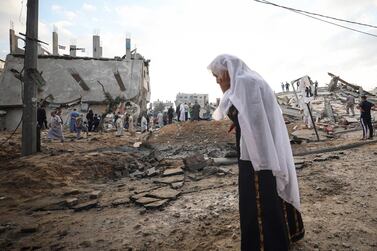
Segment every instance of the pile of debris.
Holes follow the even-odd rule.
[[[300,130],[309,127],[313,127],[312,121],[305,126],[300,126],[296,123],[303,120],[305,124],[305,109],[309,108],[309,112],[314,122],[316,127],[322,134],[328,138],[332,138],[335,134],[360,128],[359,121],[359,112],[356,106],[362,95],[368,95],[368,100],[373,103],[377,102],[376,90],[368,92],[364,90],[361,86],[349,83],[338,76],[328,73],[332,79],[327,87],[319,87],[311,81],[308,76],[292,81],[293,92],[278,93],[277,98],[283,112],[287,124],[295,123],[295,126],[289,127],[291,135],[291,139],[296,143],[313,140],[314,131]],[[348,96],[352,96],[356,100],[355,109],[355,115],[346,113],[346,100]],[[372,120],[376,122],[376,117],[375,119],[372,113]],[[297,82],[297,90],[294,88]]]

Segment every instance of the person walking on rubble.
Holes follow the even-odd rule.
[[[169,108],[167,113],[168,115],[168,124],[172,124],[172,122],[174,114],[174,110],[172,106],[169,107],[171,108]]]
[[[143,133],[147,131],[148,129],[148,123],[146,118],[143,114],[141,120],[141,132]]]
[[[285,87],[287,92],[289,92],[289,84],[290,83],[286,82]]]
[[[57,139],[58,139],[62,142],[64,142],[64,138],[62,130],[62,122],[61,118],[57,113],[56,111],[52,111],[51,114],[50,122],[49,127],[50,127],[48,133],[48,139],[52,140]]]
[[[229,55],[220,55],[214,59],[208,67],[211,71],[224,94],[218,107],[212,116],[218,121],[227,115],[233,122],[231,129],[236,128],[239,174],[239,201],[241,236],[241,250],[255,250],[276,251],[289,250],[291,243],[303,238],[305,232],[300,212],[300,202],[298,185],[294,162],[289,139],[283,116],[272,89],[260,75],[251,69],[239,58]]]
[[[73,133],[71,132],[76,132],[76,118],[80,115],[76,110],[75,108],[70,114],[70,132]]]
[[[119,137],[123,135],[124,127],[124,119],[123,115],[119,112],[118,112],[116,117],[115,124],[117,132],[116,131],[116,136]]]
[[[88,130],[90,133],[93,129],[94,119],[94,114],[92,110],[90,109],[86,115],[86,117],[88,124]]]
[[[346,99],[346,113],[349,114],[349,111],[350,109],[353,117],[355,115],[354,108],[355,102],[355,98],[351,95],[349,94]]]
[[[184,122],[185,120],[186,122],[186,103],[182,104],[180,104],[180,116],[179,120]]]
[[[84,123],[83,119],[83,115],[81,114],[80,116],[76,118],[76,139],[81,139],[81,131],[85,132],[86,133],[86,137],[88,137],[88,128]]]
[[[285,84],[282,82],[281,84],[282,92],[285,92]]]
[[[376,105],[372,103],[368,101],[367,102],[367,97],[368,96],[365,95],[361,96],[361,102],[357,107],[360,111],[360,122],[362,126],[363,132],[363,136],[362,140],[369,139],[373,139],[373,128],[371,116],[371,110],[375,110]],[[367,139],[368,133],[368,129],[369,131],[369,136]]]
[[[194,121],[199,121],[200,119],[200,111],[201,107],[196,100],[192,108],[192,116],[191,120]]]

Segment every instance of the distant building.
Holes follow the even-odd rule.
[[[176,97],[176,101],[175,102],[176,106],[183,103],[191,104],[192,105],[197,101],[199,105],[203,108],[205,105],[209,103],[209,101],[208,94],[195,94],[197,93],[190,94],[182,93],[178,93]]]
[[[174,108],[174,103],[170,101],[165,101],[165,102],[158,100],[156,101],[154,101],[153,104],[153,109],[155,109],[155,108],[163,106],[164,107],[163,111],[167,111],[172,105]]]

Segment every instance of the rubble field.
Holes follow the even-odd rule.
[[[16,133],[12,138],[0,147],[0,250],[240,250],[238,203],[238,168],[236,164],[235,139],[234,132],[228,133],[230,121],[201,121],[172,124],[148,134],[125,135],[117,138],[114,132],[94,133],[81,140],[74,140],[74,134],[67,134],[65,143],[46,141],[46,131],[42,135],[42,152],[32,156],[20,157],[20,133]],[[357,129],[336,134],[330,138],[321,130],[319,143],[312,129],[304,129],[298,121],[290,121],[287,127],[291,133],[296,132],[303,140],[298,145],[296,137],[292,145],[298,176],[302,205],[302,213],[306,231],[305,238],[294,245],[292,250],[377,250],[377,166],[377,140],[360,141],[361,131]],[[1,143],[11,134],[2,132],[0,136]]]

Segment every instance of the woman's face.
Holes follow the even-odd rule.
[[[222,71],[218,73],[213,73],[216,79],[216,81],[220,86],[221,89],[223,93],[227,91],[230,87],[230,79],[228,71]]]

